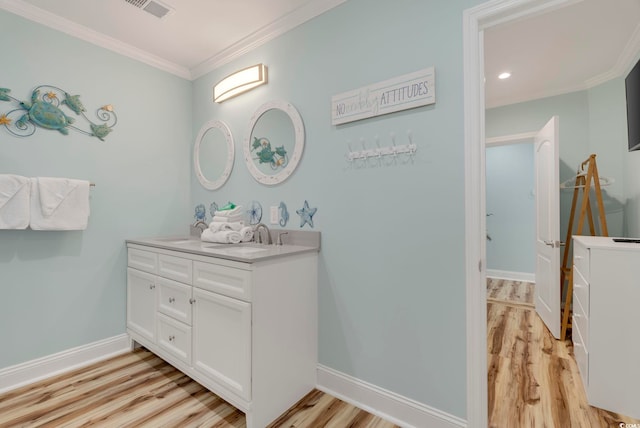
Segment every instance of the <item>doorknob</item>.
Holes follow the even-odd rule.
[[[543,242],[547,245],[552,247],[553,248],[559,247],[565,244],[563,242],[550,240],[551,241],[544,240]]]

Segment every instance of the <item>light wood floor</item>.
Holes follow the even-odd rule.
[[[148,351],[139,350],[0,395],[0,427],[140,427],[199,427],[238,428],[247,426],[243,414]],[[528,283],[504,282],[487,286],[497,288],[488,304],[488,344],[489,426],[497,428],[517,428],[542,427],[555,428],[618,427],[620,422],[640,424],[640,420],[636,420],[588,406],[569,340],[563,343],[552,338],[532,307],[533,294]],[[390,428],[394,425],[315,389],[273,423],[270,427],[308,428]]]
[[[188,427],[240,428],[246,426],[245,415],[147,350],[137,350],[99,363],[0,395],[0,427],[105,427],[132,428],[147,427],[151,428]],[[269,427],[312,428],[328,427],[392,428],[396,426],[315,389]]]
[[[500,297],[487,302],[488,328],[488,344],[489,426],[498,428],[511,427],[556,427],[597,428],[619,427],[621,422],[640,424],[640,421],[593,407],[588,404],[573,352],[570,338],[564,342],[555,340],[546,328],[532,306],[533,298],[523,300],[521,290],[529,288],[518,282],[503,281],[500,286],[506,288],[498,293]],[[499,285],[487,283],[488,289]],[[512,302],[508,296],[516,296]]]

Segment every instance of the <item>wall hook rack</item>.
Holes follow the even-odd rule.
[[[412,130],[407,130],[407,136],[408,144],[396,145],[396,136],[394,132],[390,132],[391,145],[382,147],[380,144],[380,138],[377,136],[374,137],[375,144],[375,148],[367,148],[367,146],[364,138],[360,138],[360,144],[363,150],[354,150],[351,145],[351,141],[347,143],[349,151],[346,155],[346,158],[351,164],[359,160],[366,161],[370,159],[377,159],[380,161],[382,157],[392,156],[394,160],[398,158],[398,155],[406,155],[407,161],[412,159],[417,151],[417,147],[413,140]]]

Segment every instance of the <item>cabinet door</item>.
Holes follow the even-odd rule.
[[[127,327],[152,342],[155,342],[156,336],[156,291],[155,276],[132,268],[127,268]]]
[[[251,304],[214,293],[194,288],[193,293],[195,302],[193,309],[193,367],[201,373],[214,381],[247,400],[251,400]]]

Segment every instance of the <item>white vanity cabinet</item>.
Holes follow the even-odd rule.
[[[161,357],[245,413],[248,428],[265,427],[316,386],[317,357],[317,251],[297,253],[250,262],[245,262],[129,242],[128,249],[127,330],[133,340]]]
[[[575,357],[586,391],[589,404],[601,408],[635,418],[640,418],[640,244],[628,243],[617,243],[608,237],[574,236],[572,337]]]

